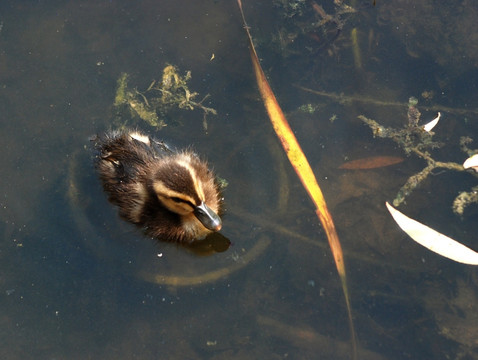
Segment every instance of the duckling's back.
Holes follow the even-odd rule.
[[[144,202],[146,195],[145,183],[147,178],[147,172],[151,162],[166,155],[169,150],[164,144],[160,143],[154,142],[146,136],[135,132],[112,131],[101,136],[98,136],[95,143],[95,147],[97,151],[96,160],[96,166],[103,184],[104,189],[107,193],[111,202],[119,206],[121,216],[127,220],[138,223],[139,219],[137,213]]]

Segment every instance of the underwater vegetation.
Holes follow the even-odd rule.
[[[413,154],[421,158],[427,162],[427,166],[417,173],[410,176],[401,188],[393,201],[393,206],[399,206],[417,187],[421,185],[426,178],[436,169],[444,169],[456,171],[467,171],[462,164],[454,162],[444,162],[435,160],[432,155],[431,151],[444,146],[444,144],[433,140],[434,133],[431,130],[437,125],[441,115],[439,114],[435,119],[424,125],[419,124],[421,114],[417,107],[418,100],[412,96],[409,100],[408,111],[408,119],[407,123],[404,127],[397,129],[383,126],[376,121],[360,115],[359,119],[369,126],[373,133],[374,137],[388,138],[394,141],[408,155]],[[453,209],[455,213],[462,215],[465,207],[471,203],[478,201],[476,194],[476,187],[474,187],[471,192],[463,192],[458,195],[453,204]],[[466,145],[473,141],[470,137],[462,137],[459,144],[463,152],[470,156],[478,152],[478,150],[469,149]],[[469,173],[478,177],[475,171]]]
[[[146,90],[140,91],[135,87],[131,88],[128,83],[129,75],[123,72],[118,79],[114,105],[116,115],[114,121],[115,125],[123,127],[128,125],[128,122],[140,120],[145,122],[150,126],[157,129],[167,126],[170,118],[170,114],[174,109],[193,110],[199,109],[203,111],[203,126],[207,131],[207,115],[210,114],[216,115],[217,113],[215,109],[203,105],[203,103],[210,95],[206,95],[201,101],[194,101],[199,94],[189,89],[188,82],[191,78],[191,71],[187,71],[184,75],[180,74],[176,66],[172,65],[166,65],[163,70],[162,76],[160,80],[153,80]]]

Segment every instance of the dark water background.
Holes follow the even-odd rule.
[[[0,186],[0,358],[9,359],[348,359],[349,335],[342,290],[324,234],[305,193],[277,143],[257,92],[237,4],[233,1],[1,1],[0,10],[0,143],[2,148]],[[399,359],[478,359],[478,276],[474,267],[455,264],[420,247],[400,232],[384,208],[384,201],[391,201],[407,178],[425,166],[424,160],[406,156],[395,143],[373,137],[370,130],[356,118],[360,113],[387,126],[401,127],[406,121],[406,106],[379,106],[369,99],[407,104],[410,95],[419,98],[424,122],[433,119],[441,106],[443,116],[435,137],[446,145],[433,153],[437,160],[462,162],[467,156],[458,147],[459,136],[477,137],[477,58],[475,46],[478,30],[474,21],[467,21],[477,7],[462,2],[452,5],[425,1],[417,8],[412,1],[356,1],[357,14],[342,17],[344,27],[337,37],[333,27],[326,33],[302,34],[286,49],[277,42],[279,30],[297,31],[284,16],[280,3],[247,1],[243,4],[264,68],[325,194],[344,248],[356,330],[364,358]],[[154,135],[180,146],[192,145],[212,163],[219,175],[230,182],[225,194],[228,210],[222,231],[234,244],[227,252],[209,257],[194,257],[182,249],[144,239],[138,231],[121,222],[101,192],[89,160],[89,136],[110,127],[116,82],[122,71],[130,74],[131,83],[144,90],[168,63],[192,71],[191,90],[211,95],[206,104],[217,109],[219,115],[208,117],[208,132],[203,129],[201,112],[191,112]],[[447,172],[431,177],[400,206],[403,212],[476,249],[478,208],[470,205],[461,219],[450,210],[454,196],[478,183],[471,174]],[[391,167],[357,171],[337,170],[345,160],[380,155],[403,156],[406,161]],[[198,277],[198,284],[175,286],[151,279],[151,273]],[[356,27],[363,65],[354,64],[352,29]],[[363,96],[367,101],[341,101],[332,95]],[[295,84],[325,92],[325,97],[300,90]],[[296,110],[304,104],[311,104],[318,110],[310,114]],[[223,271],[217,279],[209,278],[217,269]],[[323,3],[325,11],[332,13],[331,3]],[[451,25],[459,23],[466,37]],[[434,92],[431,99],[421,95],[424,91]],[[80,185],[72,201],[72,186]]]

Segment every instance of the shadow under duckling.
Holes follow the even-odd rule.
[[[137,131],[112,131],[95,138],[96,158],[96,167],[110,202],[118,206],[120,217],[142,228],[146,235],[161,240],[186,244],[203,239],[209,234],[221,230],[222,222],[218,214],[221,214],[222,199],[216,177],[205,162],[191,151],[173,151],[163,143]]]

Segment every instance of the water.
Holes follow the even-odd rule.
[[[0,6],[0,137],[3,151],[0,208],[0,259],[1,357],[5,359],[77,359],[294,358],[350,359],[347,318],[341,287],[326,239],[311,204],[275,139],[257,92],[238,9],[235,2],[77,1],[3,1]],[[438,107],[444,114],[435,136],[447,145],[433,153],[437,160],[461,162],[467,157],[457,146],[460,135],[476,136],[476,62],[473,44],[450,40],[457,33],[436,30],[436,18],[458,17],[472,38],[477,29],[466,22],[474,7],[459,15],[459,6],[441,5],[411,12],[406,2],[359,2],[357,15],[342,17],[344,28],[336,38],[333,25],[324,33],[304,33],[291,48],[281,49],[276,40],[279,29],[294,31],[290,22],[284,22],[280,8],[269,3],[244,2],[244,7],[264,68],[319,181],[336,224],[345,254],[356,330],[364,358],[399,359],[476,359],[478,277],[474,268],[452,263],[418,246],[400,232],[385,210],[384,202],[392,200],[406,179],[426,164],[415,156],[408,157],[391,141],[372,137],[371,131],[356,118],[360,113],[387,126],[401,127],[406,119],[406,107],[378,105],[369,99],[406,104],[410,96],[419,97],[423,122],[434,118]],[[201,111],[184,112],[179,120],[154,135],[182,147],[191,145],[210,160],[218,174],[230,182],[225,194],[227,207],[222,233],[233,242],[228,252],[200,258],[174,246],[154,243],[120,220],[102,193],[90,162],[89,137],[111,126],[116,81],[123,71],[139,89],[146,89],[168,63],[192,71],[191,89],[212,96],[205,102],[219,111],[217,116],[208,116],[208,130],[204,131]],[[451,204],[456,194],[477,185],[471,174],[447,172],[430,178],[410,196],[400,210],[476,249],[476,205],[467,209],[462,219],[452,213]],[[404,163],[374,170],[346,171],[336,169],[346,160],[377,155],[404,156]],[[363,64],[356,66],[350,33],[356,26]],[[311,113],[296,111],[299,106],[311,103],[317,110]],[[447,40],[432,45],[436,36],[426,32],[427,26]],[[365,100],[343,101],[333,96],[364,96]],[[324,92],[326,97],[303,91],[294,84]],[[180,278],[176,286],[163,279]],[[334,10],[327,4],[322,4],[329,14]]]

